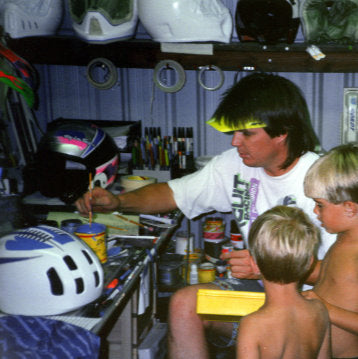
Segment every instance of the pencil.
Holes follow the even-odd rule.
[[[129,219],[124,216],[117,214],[116,215],[117,217],[123,220],[133,224],[147,229],[151,231],[153,231],[153,228],[151,227],[149,227],[140,223]]]
[[[89,172],[89,184],[90,200],[90,204],[91,208],[90,206],[89,217],[89,223],[91,227],[93,215],[92,210],[92,174],[93,173]]]

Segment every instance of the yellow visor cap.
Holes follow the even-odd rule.
[[[243,123],[239,125],[234,127],[230,127],[225,124],[223,118],[219,119],[213,118],[209,119],[206,123],[210,125],[217,130],[221,132],[229,132],[247,129],[258,128],[262,128],[268,126],[263,122],[259,120],[251,119],[250,119]]]

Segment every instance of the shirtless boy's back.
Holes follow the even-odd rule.
[[[254,259],[252,265],[261,271],[266,294],[265,304],[257,311],[243,318],[240,323],[238,338],[237,359],[310,359],[314,358],[325,359],[330,359],[330,326],[328,314],[323,304],[316,300],[308,300],[301,296],[298,290],[298,284],[307,274],[311,266],[318,242],[317,230],[304,213],[297,208],[277,206],[261,215],[253,224],[249,236],[250,249]]]
[[[321,299],[328,309],[331,323],[332,356],[336,358],[358,358],[358,148],[357,144],[348,144],[335,147],[314,163],[307,173],[304,184],[306,196],[313,198],[316,203],[314,211],[318,218],[329,233],[337,233],[337,239],[327,253],[321,265],[321,269],[313,291],[304,295],[308,297]]]
[[[288,291],[283,288],[269,288],[265,285],[267,300],[263,307],[256,312],[242,319],[240,326],[238,339],[240,343],[238,348],[239,354],[238,358],[295,359],[330,358],[329,354],[329,319],[328,314],[323,304],[318,301],[309,301],[297,293],[297,287],[292,288]],[[268,293],[271,289],[276,291],[272,299]],[[256,353],[255,357],[252,353]]]
[[[358,313],[358,227],[355,234],[352,233],[340,234],[335,244],[331,247],[322,263],[320,275],[317,283],[314,288],[315,293],[329,303],[333,305],[352,312]],[[358,334],[342,328],[332,323],[331,329],[332,343],[332,353],[335,358],[351,358],[358,357]]]

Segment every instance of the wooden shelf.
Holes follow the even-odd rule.
[[[299,44],[266,46],[256,43],[213,44],[214,51],[213,55],[202,55],[161,52],[161,44],[148,40],[137,40],[121,41],[105,44],[90,44],[74,37],[35,37],[37,38],[8,39],[7,46],[33,64],[85,66],[94,58],[104,57],[112,61],[117,67],[128,68],[154,68],[159,61],[169,59],[177,61],[186,69],[196,69],[200,66],[215,65],[223,70],[240,71],[248,67],[267,72],[332,72],[349,73],[358,71],[358,46],[347,46],[323,45],[319,47],[327,57],[318,61],[313,59],[306,51],[307,44]]]

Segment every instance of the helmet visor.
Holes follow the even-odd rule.
[[[133,0],[119,0],[115,1],[111,0],[70,0],[69,3],[70,12],[72,19],[76,22],[80,24],[83,20],[88,12],[96,12],[102,14],[107,20],[110,24],[114,25],[118,25],[128,21],[132,18],[133,14]]]

